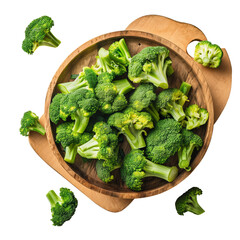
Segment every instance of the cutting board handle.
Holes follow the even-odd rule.
[[[163,16],[155,15],[147,15],[139,18],[130,23],[126,29],[129,30],[133,30],[142,31],[154,34],[166,39],[173,43],[179,47],[187,53],[187,48],[189,44],[193,41],[198,40],[198,41],[207,40],[207,39],[203,32],[198,28],[193,25],[187,23],[179,22],[169,18]],[[211,93],[213,101],[214,109],[214,121],[215,123],[222,112],[228,100],[230,94],[232,78],[232,72],[231,63],[228,55],[226,49],[223,48],[223,56],[221,65],[216,69],[211,69],[203,66],[197,63],[193,59],[193,64],[198,64],[198,66],[202,72],[209,86]]]

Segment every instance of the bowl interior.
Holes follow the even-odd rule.
[[[87,187],[104,194],[124,198],[136,198],[149,196],[157,194],[167,190],[176,185],[188,176],[200,162],[206,151],[210,142],[213,126],[213,106],[210,92],[202,74],[189,56],[175,45],[165,39],[151,34],[135,31],[121,31],[103,35],[89,41],[78,48],[70,55],[67,58],[57,71],[50,85],[46,99],[45,114],[47,121],[47,138],[58,160],[65,169],[77,180]],[[79,74],[84,66],[90,66],[95,63],[97,54],[100,47],[108,48],[109,44],[124,37],[132,56],[139,52],[143,47],[161,45],[167,47],[170,51],[170,56],[172,60],[172,64],[174,69],[174,74],[168,78],[169,86],[179,88],[183,80],[193,85],[189,95],[189,101],[185,106],[195,103],[202,107],[206,108],[209,112],[209,118],[208,123],[198,129],[193,131],[202,137],[204,142],[203,146],[199,152],[193,154],[191,164],[192,169],[189,173],[183,170],[179,170],[179,176],[171,184],[163,180],[155,178],[145,178],[141,192],[134,192],[128,189],[122,181],[118,170],[114,171],[114,180],[109,183],[104,183],[97,177],[95,169],[95,160],[87,162],[83,162],[80,156],[78,155],[74,164],[68,164],[63,160],[64,152],[60,145],[55,144],[55,125],[50,123],[48,111],[49,105],[53,96],[60,91],[56,87],[58,83],[66,82],[70,81],[70,74]],[[177,166],[177,156],[175,155],[168,160],[166,165],[173,165]],[[130,148],[126,140],[123,141],[122,146],[125,153],[129,152]]]

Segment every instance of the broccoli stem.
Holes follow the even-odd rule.
[[[178,174],[178,170],[176,166],[172,166],[172,167],[162,165],[154,163],[149,160],[146,159],[146,163],[147,162],[143,169],[145,172],[145,176],[148,177],[158,177],[165,180],[169,182],[171,182],[176,178]]]
[[[120,80],[116,80],[112,82],[116,87],[117,89],[117,93],[120,94],[125,94],[129,92],[133,89],[135,89],[135,87],[133,87],[131,83],[126,79],[122,79]]]
[[[61,41],[56,38],[51,32],[50,30],[48,33],[47,32],[44,38],[42,42],[41,40],[39,43],[39,46],[45,46],[54,47],[58,47],[61,42]]]
[[[71,145],[66,147],[65,152],[64,160],[69,163],[73,164],[75,161],[76,156],[77,152],[77,147],[79,146],[75,144],[71,144]]]
[[[169,110],[169,112],[176,121],[181,121],[185,118],[185,114],[181,105],[174,102],[173,101],[172,106]]]
[[[119,42],[120,50],[122,53],[126,58],[127,60],[129,64],[131,60],[131,56],[129,50],[125,41],[124,38],[120,39]]]
[[[62,199],[56,194],[54,190],[50,190],[46,195],[46,196],[48,199],[51,205],[51,208],[55,206],[57,202],[62,202]]]
[[[82,133],[83,133],[88,125],[89,121],[89,117],[85,117],[81,110],[77,110],[74,114],[72,118],[73,118],[74,121],[75,119],[75,123],[73,128],[73,132]]]
[[[202,208],[198,203],[197,199],[197,195],[193,196],[190,197],[192,198],[188,200],[188,203],[186,207],[187,211],[191,212],[195,214],[199,215],[205,212],[204,208],[203,210]]]
[[[179,167],[186,170],[186,171],[190,171],[191,169],[191,167],[189,166],[191,159],[192,154],[194,150],[195,146],[193,143],[189,143],[191,144],[187,147],[183,147],[179,149],[181,150],[178,151],[179,164],[178,162]]]
[[[41,135],[45,135],[46,132],[43,126],[38,122],[33,126],[29,127],[30,132],[31,131],[34,131],[40,133]]]
[[[158,112],[152,102],[149,106],[150,107],[145,108],[146,111],[150,113],[156,123],[157,122],[161,119],[160,118],[159,113]]]
[[[77,150],[77,151],[79,154],[81,156],[88,159],[98,159],[98,154],[100,149],[99,146],[98,142],[95,138],[95,135],[93,138],[84,144],[78,147]]]
[[[179,89],[180,89],[180,91],[186,95],[187,97],[191,88],[191,85],[190,84],[186,82],[182,82],[182,83]]]
[[[87,88],[87,82],[86,80],[82,80],[82,78],[77,78],[73,81],[64,83],[61,83],[57,85],[60,91],[65,94],[70,93],[80,88]]]

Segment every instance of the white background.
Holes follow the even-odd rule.
[[[44,0],[38,1],[12,0],[1,2],[0,14],[1,32],[0,42],[1,70],[1,89],[0,93],[1,107],[1,164],[0,183],[1,187],[0,202],[0,238],[5,240],[12,239],[59,239],[159,239],[239,239],[239,216],[240,212],[239,183],[239,171],[240,167],[239,150],[240,146],[239,101],[240,80],[239,75],[240,64],[239,55],[239,6],[236,1],[188,1],[184,0],[166,1],[155,0],[139,1],[106,1],[102,0],[98,1],[56,1]],[[231,94],[228,103],[221,116],[215,124],[211,143],[203,160],[194,172],[186,179],[176,187],[162,194],[147,198],[134,200],[131,205],[121,212],[117,213],[111,213],[99,207],[42,161],[29,145],[28,140],[19,134],[20,120],[25,111],[32,110],[39,116],[43,115],[46,92],[52,78],[59,66],[70,53],[85,42],[101,34],[124,29],[135,19],[147,14],[156,14],[165,16],[181,22],[191,23],[201,29],[210,41],[219,45],[227,50],[232,64],[233,72],[233,81]],[[43,15],[50,15],[55,22],[52,32],[63,42],[57,49],[41,47],[31,56],[22,51],[21,47],[25,28],[32,20]],[[54,227],[51,222],[50,206],[45,195],[51,188],[57,191],[63,186],[72,189],[79,201],[79,205],[73,218],[61,227]],[[203,195],[198,197],[200,203],[205,210],[204,214],[197,216],[190,213],[180,216],[175,212],[175,199],[192,186],[199,186],[203,191]]]

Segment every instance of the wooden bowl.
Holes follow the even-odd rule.
[[[214,120],[214,115],[212,97],[206,81],[202,73],[190,56],[174,44],[163,38],[149,33],[137,31],[128,30],[110,33],[99,36],[85,43],[70,54],[58,69],[51,82],[47,93],[45,105],[46,131],[48,142],[54,154],[61,165],[68,173],[84,186],[100,193],[116,197],[130,199],[145,197],[155,195],[163,192],[175,186],[188,176],[196,167],[202,159],[209,145],[212,135]],[[171,184],[165,181],[157,178],[145,178],[142,191],[138,192],[134,192],[127,188],[121,180],[118,170],[114,172],[115,178],[111,183],[104,183],[97,177],[95,169],[95,160],[85,163],[82,161],[80,156],[77,156],[75,164],[70,165],[63,160],[64,154],[60,146],[55,144],[55,125],[50,122],[49,115],[49,106],[54,95],[59,92],[57,84],[70,81],[70,75],[79,73],[84,66],[90,66],[95,63],[97,54],[100,47],[108,48],[109,44],[124,37],[132,56],[139,52],[143,47],[161,45],[167,47],[170,51],[170,56],[172,60],[172,64],[175,72],[169,79],[169,86],[179,88],[182,81],[186,81],[192,85],[192,89],[189,96],[190,104],[195,103],[202,107],[207,109],[209,113],[209,120],[205,125],[194,131],[201,136],[204,142],[203,146],[200,151],[194,154],[192,158],[191,165],[192,170],[188,172],[184,170],[180,170],[177,178]],[[166,165],[177,165],[177,156],[172,156]],[[125,153],[131,151],[128,144],[125,140],[122,145]]]

